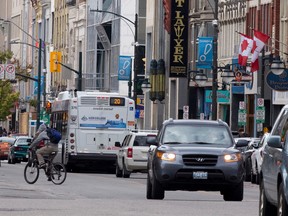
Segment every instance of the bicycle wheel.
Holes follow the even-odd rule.
[[[24,178],[26,182],[30,184],[34,184],[38,179],[39,175],[39,169],[37,164],[35,161],[31,163],[27,163],[24,170]]]
[[[59,185],[63,183],[65,181],[67,174],[65,166],[61,163],[53,163],[51,169],[50,173],[51,179],[54,184]]]

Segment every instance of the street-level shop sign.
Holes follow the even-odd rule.
[[[271,70],[267,75],[266,78],[266,82],[269,87],[274,90],[279,91],[288,91],[288,84],[287,80],[288,74],[288,69],[284,69],[282,73],[278,75],[274,74]]]

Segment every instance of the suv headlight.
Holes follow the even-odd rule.
[[[175,161],[176,157],[176,154],[175,153],[163,152],[158,151],[157,153],[157,157],[162,160],[169,161]]]
[[[224,155],[224,161],[227,162],[236,162],[240,160],[241,160],[241,153],[235,153],[233,154],[228,154]]]

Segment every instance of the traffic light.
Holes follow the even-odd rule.
[[[62,57],[61,52],[60,52],[52,51],[54,52],[50,52],[50,72],[61,72],[61,59]]]
[[[145,79],[145,77],[141,76],[137,76],[136,83],[136,94],[139,95],[143,95],[142,85]]]
[[[47,114],[48,112],[50,115],[51,111],[52,105],[50,101],[47,101],[46,104],[45,109]]]

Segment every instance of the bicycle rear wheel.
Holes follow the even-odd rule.
[[[39,175],[39,168],[36,162],[35,161],[33,162],[27,163],[24,170],[24,178],[26,182],[30,184],[34,184],[38,179]]]
[[[53,163],[51,169],[50,173],[51,179],[54,184],[59,185],[63,183],[66,179],[67,174],[65,166],[61,163]]]

